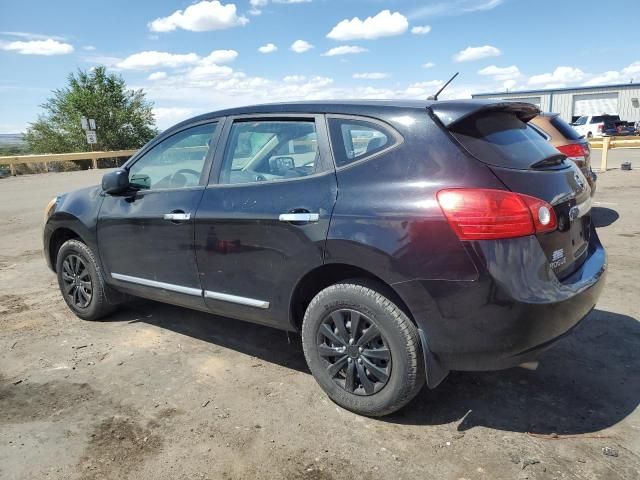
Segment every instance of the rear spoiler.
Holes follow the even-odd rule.
[[[431,104],[429,107],[434,115],[438,118],[447,129],[451,129],[464,120],[481,113],[494,112],[507,112],[515,114],[518,118],[524,122],[529,121],[542,112],[535,105],[524,102],[485,100],[468,100],[464,101],[444,101]]]

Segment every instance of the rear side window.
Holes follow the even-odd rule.
[[[559,116],[555,116],[549,121],[562,135],[568,139],[573,140],[577,140],[583,137],[575,131],[576,130]]]
[[[368,157],[384,150],[397,143],[395,136],[388,130],[376,123],[370,122],[363,120],[335,118],[329,118],[329,127],[336,165],[341,167]]]
[[[455,138],[474,156],[484,163],[501,167],[520,169],[526,169],[538,162],[559,154],[558,151],[529,125],[518,118],[514,114],[506,112],[492,112],[474,116],[453,127],[452,132]]]

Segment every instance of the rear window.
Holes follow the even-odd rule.
[[[568,139],[573,140],[577,140],[583,137],[575,131],[576,130],[559,116],[551,118],[550,122],[562,135]]]
[[[501,167],[519,169],[527,169],[532,165],[553,156],[558,155],[558,151],[535,131],[531,126],[517,118],[514,114],[506,112],[493,112],[474,116],[455,126],[452,130],[454,137],[474,156],[484,163]]]

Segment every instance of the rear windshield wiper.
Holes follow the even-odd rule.
[[[530,168],[535,169],[542,169],[546,168],[559,166],[563,165],[566,158],[566,156],[562,154],[558,153],[559,154],[554,154],[547,157],[531,165]]]

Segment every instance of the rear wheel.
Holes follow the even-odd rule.
[[[312,301],[307,309],[303,322],[302,333],[303,348],[308,365],[316,380],[333,401],[346,409],[368,416],[382,416],[398,410],[411,400],[423,386],[425,378],[423,360],[418,332],[405,313],[387,296],[384,287],[370,282],[354,280],[333,285],[321,291]]]
[[[57,255],[56,270],[60,290],[65,301],[71,310],[79,317],[86,320],[97,320],[112,312],[115,306],[108,303],[105,293],[105,285],[99,265],[91,249],[83,243],[77,240],[68,240],[60,248]]]

